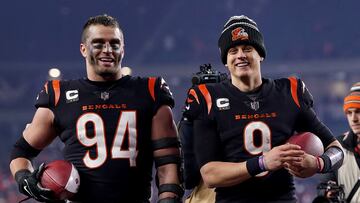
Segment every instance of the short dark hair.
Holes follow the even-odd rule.
[[[119,28],[120,31],[122,32],[122,31],[116,18],[113,17],[106,14],[102,14],[104,15],[99,15],[91,17],[90,17],[84,25],[82,31],[81,38],[81,42],[85,43],[87,36],[87,32],[88,28],[92,25],[102,25],[106,26]]]

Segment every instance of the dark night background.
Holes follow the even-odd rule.
[[[83,24],[91,16],[105,13],[117,17],[125,34],[125,57],[122,64],[133,69],[133,75],[150,76],[162,75],[168,83],[176,99],[174,111],[175,119],[179,120],[187,88],[189,88],[192,74],[199,71],[199,65],[210,62],[216,70],[227,72],[221,63],[217,46],[217,41],[224,24],[230,16],[244,14],[255,20],[263,34],[268,55],[262,66],[263,76],[274,78],[295,75],[303,79],[314,96],[315,108],[321,118],[337,136],[347,130],[348,126],[342,110],[343,99],[352,83],[360,80],[360,27],[358,23],[359,16],[360,1],[352,0],[345,1],[335,0],[322,1],[312,0],[295,1],[291,0],[254,0],[250,1],[240,0],[203,0],[195,1],[155,0],[151,1],[139,0],[101,0],[74,1],[66,0],[36,0],[32,1],[18,0],[4,0],[0,7],[0,16],[2,20],[0,32],[0,134],[1,138],[0,149],[0,203],[17,202],[20,198],[16,186],[10,175],[8,167],[10,147],[19,137],[26,123],[30,122],[35,109],[33,103],[37,93],[48,78],[48,69],[55,67],[61,70],[63,79],[71,79],[85,76],[85,65],[79,51],[80,35]],[[297,191],[300,202],[310,202],[316,193],[317,177],[305,180],[297,180]],[[61,143],[55,143],[46,150],[50,153],[40,154],[39,161],[55,159],[60,153]]]

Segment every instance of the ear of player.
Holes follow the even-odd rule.
[[[177,196],[173,198],[171,197],[163,198],[158,201],[158,203],[178,203],[182,202],[181,200],[184,193],[184,189],[181,185],[176,183],[162,184],[159,185],[159,180],[157,174],[156,177],[156,183],[158,187],[159,191],[159,197],[161,193],[168,192],[174,193]],[[182,181],[181,167],[181,163],[180,152],[176,153],[172,152],[173,153],[166,153],[160,156],[158,156],[154,157],[155,165],[157,168],[164,165],[171,164],[176,164],[178,169],[178,177],[181,183]],[[167,137],[156,140],[153,140],[152,146],[154,151],[158,150],[169,149],[179,149],[180,145],[178,140],[177,137]]]

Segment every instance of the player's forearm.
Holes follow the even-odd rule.
[[[32,158],[36,157],[40,152],[41,151],[33,147],[28,142],[23,136],[21,136],[16,143],[15,143],[10,155],[10,161],[11,159],[10,165],[10,169],[14,177],[16,172],[22,169],[27,169],[31,171],[33,171],[32,165],[31,162]]]
[[[297,125],[297,129],[295,129],[299,132],[306,132],[308,131],[313,133],[319,137],[322,141],[325,147],[327,146],[335,140],[333,134],[329,128],[322,122],[320,120],[313,109],[309,108],[310,109],[302,109],[302,110],[298,119]]]
[[[29,169],[27,170],[33,171],[33,168],[31,163],[30,160],[29,160],[25,158],[20,157],[20,158],[13,159],[10,163],[10,169],[13,176],[15,176],[15,173],[20,170],[25,169]]]
[[[176,164],[168,164],[159,167],[157,172],[159,181],[159,185],[170,184],[175,184],[179,185],[180,184],[178,172],[178,168]],[[177,194],[170,192],[164,192],[159,195],[159,199],[162,199],[167,197],[171,197],[178,196]]]
[[[246,162],[237,163],[225,162],[218,162],[214,161],[208,163],[201,167],[200,171],[203,178],[204,182],[207,186],[212,188],[215,187],[226,187],[235,185],[240,183],[250,178],[251,177],[247,170],[246,166]]]
[[[177,168],[178,168],[176,164],[169,164],[161,166],[158,168],[158,172],[159,184],[167,184],[172,183],[179,184],[179,178]]]

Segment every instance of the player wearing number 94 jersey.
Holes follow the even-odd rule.
[[[121,200],[130,195],[133,202],[138,198],[148,199],[150,192],[149,184],[152,174],[153,152],[151,136],[151,119],[160,106],[164,105],[173,106],[174,102],[166,84],[162,78],[143,78],[126,76],[115,82],[107,83],[99,83],[84,79],[69,81],[49,81],[39,95],[36,105],[39,108],[48,108],[53,111],[55,125],[59,132],[59,137],[65,144],[64,151],[64,158],[73,163],[79,172],[81,183],[79,195],[94,199],[93,195],[101,195],[102,202],[108,198]]]
[[[64,150],[64,158],[72,163],[78,170],[80,177],[80,186],[79,191],[71,201],[83,203],[125,203],[129,202],[138,203],[149,202],[152,176],[152,166],[154,161],[157,171],[158,195],[159,203],[166,202],[176,203],[181,201],[183,190],[180,184],[179,164],[180,158],[176,126],[173,120],[171,108],[175,105],[170,90],[166,83],[161,77],[155,78],[145,78],[125,76],[121,72],[121,62],[124,55],[124,40],[123,33],[116,19],[107,15],[92,16],[84,25],[80,46],[80,51],[86,62],[87,78],[68,81],[61,81],[55,80],[47,82],[43,89],[38,96],[36,104],[37,110],[30,125],[24,130],[23,135],[15,144],[11,156],[10,168],[19,187],[20,192],[41,202],[51,202],[55,199],[51,191],[41,187],[39,180],[43,167],[34,170],[31,161],[36,156],[58,136],[65,145]]]
[[[231,78],[225,82],[210,84],[202,84],[189,91],[187,111],[183,116],[194,121],[194,152],[204,183],[209,187],[216,187],[216,203],[265,202],[297,202],[294,193],[293,175],[300,177],[309,177],[318,172],[326,172],[340,168],[343,158],[343,154],[340,143],[336,140],[330,131],[317,117],[312,108],[313,104],[312,97],[302,81],[294,77],[273,80],[261,77],[260,65],[266,54],[262,36],[255,22],[244,15],[231,17],[225,25],[219,40],[219,45],[222,61],[229,70]],[[319,136],[326,150],[322,156],[315,157],[302,151],[298,145],[285,143],[295,131],[309,131]]]

